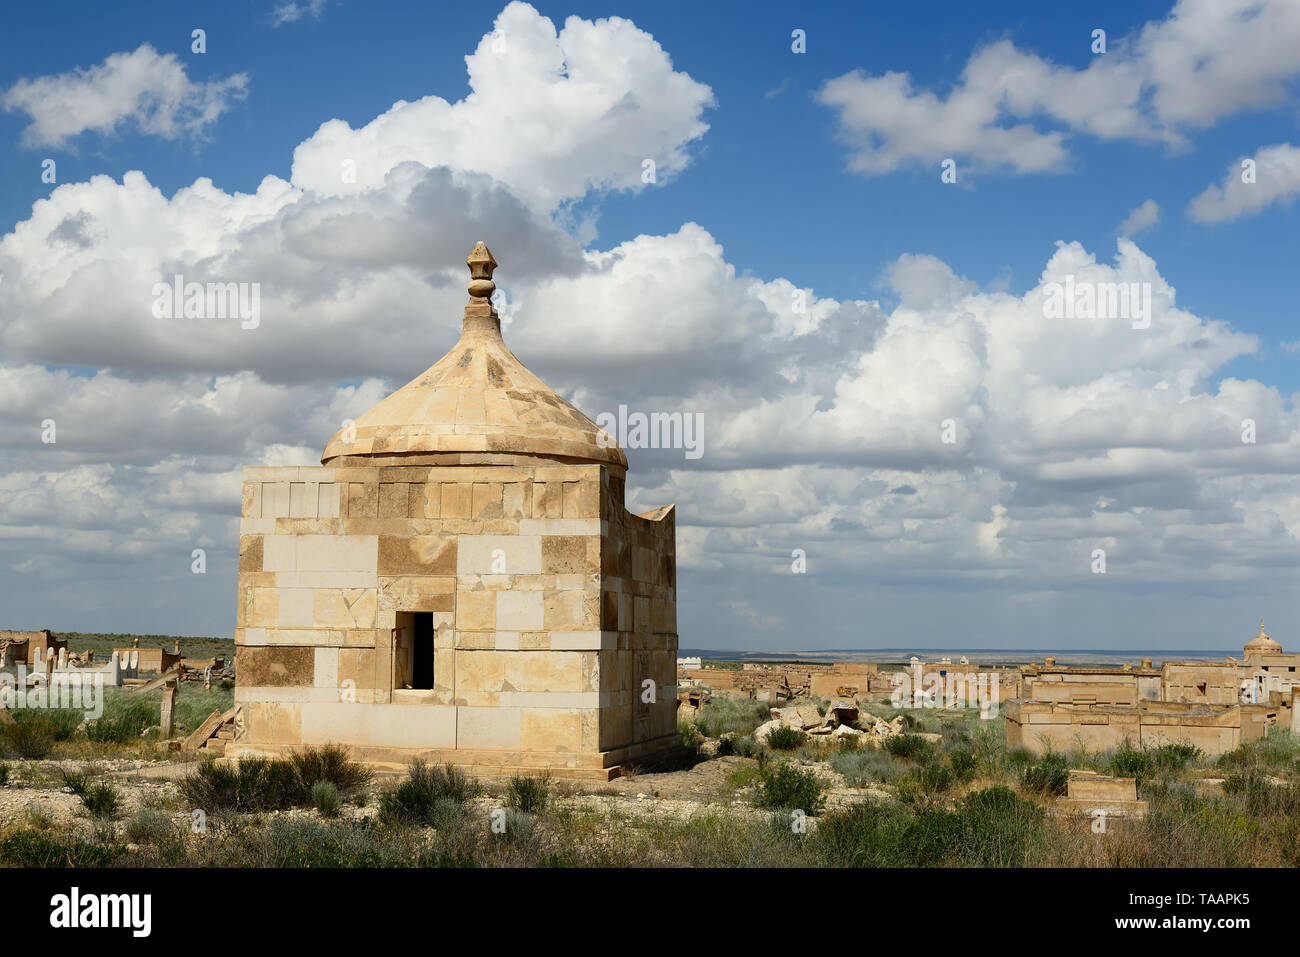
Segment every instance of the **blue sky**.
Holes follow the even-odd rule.
[[[1061,132],[1066,158],[1044,170],[1020,171],[981,153],[991,142],[986,130],[954,145],[958,182],[943,184],[936,159],[907,153],[888,171],[865,173],[850,168],[855,146],[825,91],[830,82],[859,72],[873,82],[891,71],[910,75],[908,110],[924,108],[923,93],[945,101],[975,54],[1000,44],[1063,71],[1086,71],[1098,58],[1089,49],[1094,28],[1105,28],[1111,49],[1103,56],[1147,62],[1132,52],[1143,26],[1168,28],[1162,51],[1193,49],[1204,31],[1215,35],[1202,3],[1023,4],[533,4],[559,30],[567,17],[631,19],[671,60],[671,69],[711,90],[712,103],[682,107],[675,120],[709,126],[702,135],[664,132],[664,148],[683,152],[650,190],[624,183],[581,191],[560,204],[536,199],[536,184],[513,181],[490,162],[461,168],[493,174],[532,214],[538,234],[557,226],[577,256],[631,244],[637,237],[671,237],[695,222],[725,252],[725,265],[763,285],[787,280],[839,310],[826,323],[902,322],[899,262],[935,261],[975,284],[973,294],[1026,295],[1062,242],[1079,244],[1102,264],[1112,263],[1122,222],[1145,201],[1159,205],[1159,221],[1132,235],[1177,295],[1177,309],[1258,338],[1258,348],[1223,345],[1222,358],[1190,379],[1183,407],[1200,394],[1217,394],[1225,377],[1256,381],[1280,424],[1270,439],[1278,445],[1262,473],[1281,483],[1294,467],[1291,394],[1300,388],[1295,355],[1282,347],[1298,339],[1294,277],[1298,182],[1260,210],[1203,222],[1189,212],[1190,203],[1262,147],[1298,142],[1300,56],[1269,55],[1231,46],[1217,52],[1227,76],[1238,77],[1258,59],[1259,80],[1272,96],[1239,95],[1211,115],[1163,110],[1156,99],[1177,85],[1166,75],[1143,86],[1144,134],[1100,138],[1051,114],[1055,89],[1019,115],[998,115],[994,131],[1025,124],[1041,137]],[[205,176],[224,194],[254,193],[267,175],[312,193],[311,179],[294,177],[293,153],[332,118],[362,129],[398,102],[435,95],[455,104],[468,93],[466,58],[491,31],[502,6],[328,2],[277,25],[275,3],[63,6],[57,13],[29,7],[0,39],[0,93],[23,81],[86,70],[147,43],[161,55],[174,54],[191,84],[217,83],[237,73],[246,76],[246,94],[185,136],[146,132],[128,115],[107,131],[81,131],[57,143],[28,143],[33,109],[12,101],[0,112],[0,231],[12,233],[54,188],[40,179],[42,159],[58,161],[58,185],[140,170],[167,200]],[[942,610],[913,637],[943,643],[979,607],[985,622],[971,645],[1041,644],[1042,629],[1087,607],[1092,617],[1069,640],[1113,647],[1101,634],[1137,621],[1180,621],[1192,629],[1206,618],[1201,606],[1183,601],[1187,594],[1215,595],[1225,623],[1244,618],[1274,586],[1257,582],[1250,570],[1299,565],[1286,505],[1265,518],[1238,516],[1243,528],[1277,521],[1279,538],[1250,552],[1208,559],[1198,573],[1166,575],[1150,572],[1120,585],[1105,611],[1058,576],[1014,596],[1001,583],[991,598],[966,575],[972,569],[920,565],[903,584],[869,561],[844,573],[815,601],[819,635],[808,647],[869,645],[854,633],[864,614],[881,613],[890,631],[913,626],[911,589],[922,589],[924,602]],[[36,272],[12,272],[0,290],[14,361],[72,369],[84,379],[103,369],[140,391],[148,382],[178,386],[186,375],[249,372],[267,384],[314,381],[333,390],[370,382],[375,393],[402,382],[403,367],[376,355],[352,375],[338,369],[277,367],[239,354],[211,362],[141,355],[139,362],[64,341],[43,344],[18,321],[51,330],[64,320],[56,295],[6,303],[4,289]],[[702,520],[690,547],[700,549],[696,582],[683,585],[683,645],[765,646],[781,639],[808,599],[797,590],[818,581],[782,578],[736,600],[744,609],[728,618],[728,595],[747,590],[752,567],[723,557],[745,536]],[[1115,474],[1085,492],[1116,500],[1137,527],[1166,505],[1165,528],[1183,522],[1191,490],[1224,468],[1203,458],[1165,469],[1160,479]],[[802,535],[830,534],[837,553],[854,554],[854,528],[876,541],[895,519],[875,521],[846,513],[739,517],[769,567]],[[690,487],[703,471],[732,477],[731,495],[754,491],[747,470],[771,457],[731,449],[697,466],[637,454],[648,489],[690,502],[697,493],[700,508],[727,492]],[[1001,506],[1013,509],[1027,494],[1061,495],[1056,507],[1068,512],[1090,479],[1071,476],[1054,485],[1050,434],[1106,409],[1078,410],[1052,425],[1035,445],[1043,455],[1037,466],[987,457],[979,467],[1002,475]],[[861,481],[905,485],[903,471],[934,477],[928,455],[883,447],[890,442],[866,428],[859,444],[873,453],[847,467],[862,469]],[[289,425],[202,463],[226,471],[271,448],[323,445],[319,426]],[[230,543],[217,495],[187,503],[174,528],[210,541],[218,553]],[[542,352],[536,369],[570,393],[606,409],[618,400],[560,357]],[[789,361],[833,364],[810,332],[758,339],[774,370],[786,349]],[[201,630],[225,631],[232,580],[210,581]],[[1195,502],[1201,532],[1213,537],[1223,514],[1251,493],[1225,490],[1222,503]],[[712,409],[702,391],[645,388],[644,399]],[[166,604],[145,627],[116,614],[121,630],[186,630]],[[1108,115],[1094,104],[1083,106],[1063,80],[1062,108],[1092,121]],[[1243,37],[1252,18],[1281,17],[1279,5],[1240,3]],[[736,333],[725,310],[701,315],[720,342]],[[165,445],[130,466],[166,470],[177,466]],[[812,448],[805,457],[829,466],[857,453]],[[849,385],[818,384],[822,407],[840,402]],[[1185,563],[1174,536],[1164,540],[1163,566]],[[1159,637],[1175,645],[1215,645],[1213,635]],[[112,456],[59,459],[64,475]],[[1036,478],[1055,491],[1029,493],[1021,469],[1040,468]],[[859,495],[825,471],[849,511]],[[207,53],[190,53],[190,30],[206,30]],[[807,53],[791,52],[791,30],[807,30]],[[629,332],[625,367],[634,371],[642,358]],[[754,374],[737,367],[732,392],[743,392]],[[738,408],[719,409],[716,421],[741,422]],[[900,143],[908,126],[874,131]],[[511,128],[497,132],[502,151],[513,150]],[[227,425],[237,426],[248,409],[228,409]],[[981,510],[982,525],[997,532],[1000,520]],[[972,388],[976,403],[995,386],[985,382]],[[58,504],[44,527],[62,527]],[[940,500],[945,481],[920,494]],[[1159,439],[1120,443],[1153,449]],[[1278,615],[1293,608],[1294,596],[1277,605]],[[532,322],[528,295],[520,323]],[[1237,603],[1220,593],[1242,587]]]
[[[1288,273],[1300,252],[1293,206],[1279,206],[1247,221],[1190,228],[1182,212],[1186,202],[1256,146],[1295,138],[1296,108],[1247,112],[1196,134],[1187,151],[1077,138],[1072,172],[1031,176],[975,174],[958,189],[943,188],[936,171],[916,169],[894,177],[866,178],[846,172],[844,152],[835,147],[835,116],[812,97],[824,80],[854,69],[908,71],[918,84],[941,90],[956,82],[973,47],[1003,37],[1058,63],[1087,67],[1091,31],[1101,25],[1116,39],[1169,12],[1167,3],[1103,2],[1047,8],[1037,2],[1001,3],[992,11],[962,3],[926,3],[851,12],[842,4],[745,3],[744,7],[658,2],[623,5],[537,3],[536,8],[554,20],[625,15],[659,39],[677,67],[713,87],[719,105],[705,115],[711,129],[689,169],[651,197],[616,194],[597,198],[601,245],[674,229],[687,219],[706,223],[737,265],[760,275],[797,273],[820,294],[841,298],[878,296],[881,269],[905,251],[931,253],[978,283],[1031,281],[1057,239],[1079,239],[1102,257],[1111,254],[1118,224],[1143,200],[1155,199],[1167,216],[1144,236],[1143,246],[1178,280],[1180,296],[1201,315],[1225,319],[1264,338],[1265,354],[1228,369],[1229,374],[1265,375],[1288,393],[1300,386],[1295,362],[1276,346],[1299,336],[1293,294],[1277,277]],[[221,5],[73,4],[80,29],[69,32],[59,16],[19,20],[3,42],[8,79],[94,65],[108,52],[148,43],[181,56],[195,80],[245,71],[253,92],[211,131],[207,142],[163,142],[129,132],[77,142],[75,152],[7,149],[0,156],[2,218],[15,223],[49,190],[34,173],[47,152],[58,161],[62,181],[139,169],[168,194],[204,175],[226,190],[251,191],[268,172],[287,177],[293,148],[327,119],[339,117],[358,127],[399,100],[435,93],[453,101],[467,92],[463,56],[491,26],[496,6],[454,13],[428,3],[328,4],[321,16],[271,28],[267,3],[246,2]],[[25,123],[21,114],[1,113],[0,137],[14,145]],[[198,25],[209,31],[208,53],[189,54],[189,32]],[[799,26],[810,33],[807,54],[791,53],[790,31]],[[1213,277],[1226,264],[1240,281],[1227,288]]]

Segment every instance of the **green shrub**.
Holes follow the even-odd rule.
[[[969,794],[958,805],[965,826],[961,864],[972,867],[1021,867],[1030,865],[1030,855],[1043,838],[1045,815],[1041,808],[1019,796],[1005,786],[996,786]]]
[[[938,809],[941,803],[941,796],[951,788],[954,781],[954,775],[950,768],[936,760],[926,764],[913,767],[909,773],[897,781],[895,787],[895,794],[899,801],[919,812],[927,812]]]
[[[179,828],[163,813],[153,808],[142,808],[125,824],[125,831],[128,841],[137,844],[161,844],[170,839],[175,839],[179,834]]]
[[[1188,765],[1200,759],[1204,755],[1200,748],[1190,744],[1167,744],[1155,749],[1150,753],[1154,763],[1159,768],[1171,770],[1182,770]]]
[[[334,785],[342,793],[369,783],[373,777],[373,772],[365,766],[350,759],[347,748],[339,745],[327,744],[319,747],[308,748],[293,754],[289,760],[293,766],[297,779],[308,792],[318,781],[326,781]]]
[[[1150,774],[1153,762],[1150,754],[1126,745],[1112,753],[1109,762],[1109,770],[1112,775],[1142,779]]]
[[[334,818],[339,816],[342,803],[339,790],[335,784],[330,781],[322,779],[317,781],[311,788],[311,797],[313,805],[322,816],[328,818]]]
[[[516,775],[510,781],[507,787],[506,798],[507,807],[530,814],[538,813],[546,808],[550,795],[550,779],[546,776],[539,777]]]
[[[732,751],[736,756],[745,757],[755,757],[762,753],[764,753],[752,735],[739,735],[730,739]]]
[[[1216,763],[1219,768],[1243,770],[1266,768],[1275,768],[1293,771],[1300,770],[1300,738],[1281,727],[1273,727],[1265,738],[1243,744],[1233,751],[1220,755]]]
[[[716,739],[729,731],[740,735],[750,735],[756,728],[770,717],[770,706],[750,699],[734,699],[715,697],[705,702],[695,720],[695,725],[704,736]]]
[[[945,751],[955,751],[962,750],[969,751],[973,745],[973,739],[971,733],[966,728],[959,725],[949,725],[942,730],[941,748]]]
[[[219,764],[210,759],[202,761],[193,773],[180,781],[181,792],[191,806],[210,813],[220,811],[250,812],[284,808],[303,801],[305,790],[297,779],[290,762],[247,756],[232,764]]]
[[[235,764],[218,764],[211,760],[202,761],[195,772],[180,781],[181,792],[191,806],[210,812],[225,810],[240,812],[282,809],[314,803],[312,789],[319,781],[327,781],[341,792],[363,785],[371,779],[373,772],[348,758],[346,749],[334,744],[295,753],[289,760],[243,757]]]
[[[837,751],[841,753],[855,753],[860,751],[867,746],[865,743],[865,737],[860,735],[847,735],[839,737],[835,746]]]
[[[776,750],[789,751],[801,746],[806,741],[808,736],[802,730],[786,726],[779,726],[770,730],[766,738],[766,742],[769,748]]]
[[[823,783],[813,771],[801,769],[783,763],[763,774],[760,791],[760,806],[778,809],[798,809],[811,816],[819,813],[824,806]]]
[[[683,722],[678,725],[678,730],[681,736],[683,746],[692,751],[698,750],[705,740],[703,733],[692,722]]]
[[[921,766],[917,773],[918,780],[925,790],[932,793],[943,793],[951,788],[955,780],[955,776],[951,768],[935,761]]]
[[[194,850],[203,857],[190,862],[212,867],[356,868],[440,866],[444,857],[437,848],[422,849],[416,835],[405,829],[384,829],[319,819],[278,817],[265,824],[238,827],[227,840],[203,842]]]
[[[81,802],[88,812],[95,818],[111,818],[116,815],[118,807],[118,798],[117,791],[109,783],[102,781],[97,781],[88,785],[80,795]]]
[[[77,709],[50,708],[41,710],[27,709],[18,709],[12,713],[16,724],[27,722],[35,722],[46,728],[54,741],[60,742],[72,739],[85,718],[85,713]]]
[[[15,719],[12,724],[0,725],[2,742],[7,752],[17,757],[28,760],[40,760],[46,758],[55,743],[56,728],[53,722],[39,718],[29,718],[22,720]]]
[[[910,866],[911,859],[903,842],[906,829],[912,818],[898,804],[864,801],[842,810],[829,813],[821,818],[813,838],[822,856],[831,866],[847,868],[888,867]]]
[[[890,735],[884,739],[884,746],[887,751],[897,757],[906,758],[921,763],[927,760],[934,752],[934,744],[916,734],[904,734]]]
[[[1295,786],[1275,783],[1257,769],[1245,772],[1231,772],[1225,776],[1223,787],[1225,794],[1238,798],[1249,814],[1254,817],[1275,816],[1300,816],[1300,791]]]
[[[1009,763],[1016,766],[1026,766],[1034,763],[1036,757],[1033,751],[1023,745],[1008,751],[1006,756]]]
[[[756,763],[741,763],[731,770],[727,777],[727,783],[734,791],[761,784],[764,767]]]
[[[482,790],[477,782],[451,764],[441,767],[431,767],[419,758],[411,763],[406,778],[394,788],[383,793],[380,798],[380,814],[387,820],[431,825],[437,827],[449,817],[449,808],[457,812]]]
[[[902,836],[909,867],[935,867],[947,862],[957,863],[963,854],[966,831],[962,816],[954,811],[932,808],[917,815],[907,826]]]
[[[70,867],[81,868],[109,866],[122,851],[110,845],[98,844],[74,838],[64,841],[36,830],[24,829],[10,833],[0,840],[0,862],[18,867]]]
[[[976,773],[978,762],[974,752],[968,749],[956,749],[949,754],[949,761],[954,774],[959,781],[966,783],[974,779]]]
[[[183,796],[191,807],[213,812],[225,809],[236,810],[254,810],[250,797],[240,791],[241,775],[238,766],[218,764],[209,758],[200,762],[194,772],[181,779],[179,788]]]
[[[1181,867],[1185,868],[1238,867],[1258,865],[1257,853],[1252,853],[1249,847],[1260,831],[1260,822],[1242,811],[1233,800],[1209,800],[1190,795],[1172,802],[1154,802],[1147,816],[1126,826],[1123,840],[1108,844],[1108,865],[1116,867]]]
[[[82,771],[65,768],[59,768],[64,786],[69,788],[73,794],[79,797],[84,795],[91,782],[90,775]]]
[[[897,804],[862,803],[822,817],[814,839],[821,856],[832,867],[931,867],[938,866],[989,867],[1027,866],[1043,835],[1044,813],[1032,803],[1001,786],[971,793],[950,810],[930,808],[916,814]]]
[[[113,716],[105,715],[86,727],[86,735],[88,740],[99,743],[124,743],[138,739],[147,727],[157,724],[160,719],[152,706],[144,702],[132,702]]]
[[[1300,738],[1281,726],[1273,726],[1265,738],[1251,743],[1260,763],[1269,767],[1296,770],[1300,762]]]
[[[898,778],[902,772],[900,765],[886,752],[868,749],[851,752],[841,752],[832,756],[829,763],[833,769],[842,775],[851,787],[862,788],[874,783],[889,783]]]
[[[536,831],[536,819],[534,815],[516,808],[508,808],[505,813],[503,828],[499,830],[495,829],[492,832],[495,838],[513,844],[523,844],[533,837]]]
[[[1048,753],[1037,763],[1023,768],[1021,781],[1025,791],[1050,796],[1062,795],[1067,792],[1069,775],[1066,760],[1062,755]]]

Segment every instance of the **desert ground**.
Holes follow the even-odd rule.
[[[452,768],[414,764],[404,772],[374,772],[353,762],[342,747],[312,748],[291,760],[227,762],[170,748],[156,737],[161,693],[114,690],[93,724],[78,712],[18,711],[0,732],[0,864],[7,866],[819,866],[1042,866],[1127,867],[1294,866],[1300,863],[1300,744],[1284,731],[1213,760],[1186,746],[1034,755],[1005,747],[1002,718],[983,720],[971,709],[894,709],[886,703],[866,706],[852,729],[838,734],[787,727],[773,732],[771,707],[745,697],[712,696],[682,728],[683,749],[669,765],[632,769],[610,782],[573,781],[542,776],[472,777]],[[1147,813],[1097,822],[1060,805],[1071,768],[1134,778]],[[176,721],[188,729],[233,702],[232,686],[184,684],[177,696]],[[802,706],[811,707],[824,715],[828,701],[808,698]]]

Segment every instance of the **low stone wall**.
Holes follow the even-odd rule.
[[[1007,748],[1023,747],[1038,755],[1049,750],[1068,751],[1081,746],[1090,751],[1112,750],[1126,744],[1141,748],[1154,748],[1169,744],[1192,744],[1211,756],[1235,750],[1241,743],[1262,738],[1273,723],[1293,724],[1290,703],[1279,700],[1268,704],[1217,707],[1176,702],[1143,702],[1133,707],[1093,705],[1074,705],[1014,699],[1004,704]]]

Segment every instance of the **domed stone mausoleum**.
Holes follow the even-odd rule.
[[[319,466],[244,469],[237,624],[236,732],[226,754],[271,754],[329,742],[347,745],[364,761],[398,764],[417,756],[492,771],[547,769],[560,776],[613,777],[626,761],[653,756],[676,746],[675,520],[672,505],[636,516],[624,509],[626,456],[594,423],[525,368],[505,345],[492,303],[494,259],[481,242],[467,260],[472,276],[460,340],[443,358],[329,439]]]

